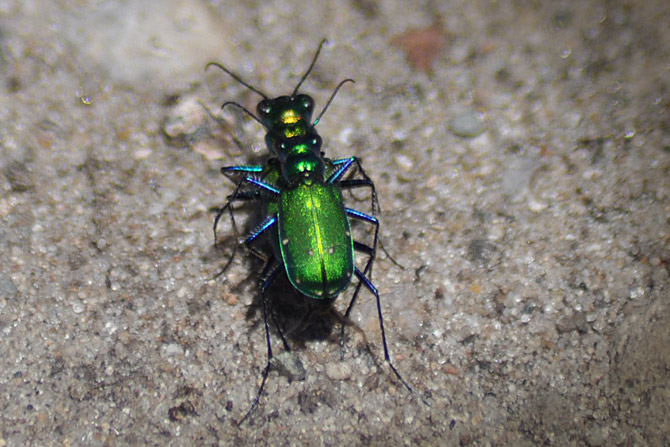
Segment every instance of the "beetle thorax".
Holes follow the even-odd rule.
[[[315,154],[299,154],[288,158],[282,166],[282,173],[289,184],[294,184],[299,181],[308,181],[311,179],[323,179],[324,173],[324,163],[320,156]]]
[[[322,141],[318,134],[312,132],[302,136],[286,139],[282,138],[275,143],[274,151],[278,157],[284,178],[288,184],[294,184],[301,179],[307,178],[316,179],[323,179],[325,167],[324,162],[321,156],[321,145]]]

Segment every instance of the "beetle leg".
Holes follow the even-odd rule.
[[[232,206],[233,203],[239,201],[251,201],[259,199],[259,192],[254,190],[242,191],[239,189],[244,181],[242,178],[238,183],[233,193],[227,197],[225,205],[219,209],[214,221],[213,228],[215,247],[219,246],[218,245],[217,227],[221,217],[227,210],[230,216],[233,229],[236,236],[239,234],[234,216],[234,210]],[[233,248],[233,252],[225,265],[216,276],[217,277],[223,274],[231,264],[237,251],[238,244],[235,244]]]
[[[370,258],[364,270],[364,274],[371,272],[372,267],[372,263],[376,255],[378,239],[379,227],[379,221],[374,217],[353,209],[349,208],[345,208],[346,213],[349,217],[354,218],[361,221],[368,223],[375,226],[374,233],[373,244],[370,253]]]
[[[359,157],[350,157],[343,159],[337,159],[332,162],[337,168],[330,176],[327,180],[328,183],[338,182],[341,189],[350,189],[362,187],[367,187],[371,188],[371,206],[372,214],[376,214],[380,207],[379,206],[376,190],[374,183],[367,174],[363,168]],[[355,165],[356,169],[361,175],[363,179],[352,179],[340,180],[344,173],[353,165]]]
[[[271,363],[273,356],[268,320],[268,314],[271,314],[268,301],[266,297],[266,291],[275,280],[280,270],[281,266],[272,257],[266,264],[261,275],[261,304],[263,315],[266,342],[267,346],[267,362],[263,371],[261,383],[254,399],[249,409],[242,419],[236,424],[239,426],[246,420],[257,406],[261,396],[271,368]],[[282,336],[283,343],[286,343]]]
[[[400,382],[414,395],[414,392],[410,385],[407,383],[397,370],[393,364],[390,357],[386,339],[379,293],[375,287],[357,267],[354,272],[361,283],[365,285],[368,290],[375,295],[380,326],[385,359],[391,369]]]
[[[215,243],[215,248],[218,243],[217,230],[218,224],[223,214],[228,211],[231,219],[233,230],[236,236],[240,235],[234,218],[234,211],[232,205],[235,202],[245,202],[258,200],[263,191],[276,195],[280,193],[279,189],[265,182],[250,176],[246,176],[238,180],[236,187],[233,193],[227,197],[226,203],[219,209],[215,218],[213,228]],[[221,168],[221,172],[225,175],[229,173],[257,173],[263,167],[257,166],[231,166]],[[263,232],[268,228],[262,228],[251,234],[245,243],[255,255],[263,259],[264,257],[257,251],[250,248],[250,243]],[[237,244],[233,247],[233,252],[226,264],[216,276],[218,277],[226,271],[231,264],[237,251]],[[249,183],[255,186],[255,189],[241,190],[242,184]]]

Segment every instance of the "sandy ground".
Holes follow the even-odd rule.
[[[349,2],[234,2],[64,1],[0,1],[0,252],[0,446],[455,445],[664,446],[670,442],[670,306],[668,299],[670,260],[670,3],[666,2],[531,2],[354,0]],[[253,110],[260,98],[220,71],[202,69],[210,59],[223,63],[270,96],[291,93],[323,37],[330,39],[301,91],[313,95],[319,112],[338,83],[349,76],[357,81],[342,88],[317,127],[329,157],[359,156],[378,189],[383,246],[405,269],[399,268],[380,250],[372,278],[381,293],[391,359],[416,393],[405,390],[384,363],[374,297],[363,292],[354,309],[341,363],[338,332],[325,317],[314,324],[319,330],[290,335],[291,354],[279,356],[257,409],[240,428],[235,424],[247,411],[258,386],[266,352],[261,314],[254,305],[261,266],[248,255],[237,256],[227,272],[216,278],[235,243],[229,219],[222,219],[219,250],[213,246],[213,209],[221,205],[234,186],[218,173],[222,165],[264,163],[263,127],[232,107],[219,112],[221,103],[232,99]],[[351,207],[368,209],[364,194],[344,195]],[[254,227],[254,212],[238,214],[241,226]],[[335,304],[343,312],[352,287]],[[273,331],[274,352],[283,352],[277,333]],[[298,306],[288,319],[300,320]]]

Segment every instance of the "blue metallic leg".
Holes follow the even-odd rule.
[[[407,383],[397,370],[393,364],[390,357],[385,334],[382,311],[379,294],[377,290],[373,285],[358,268],[355,268],[355,274],[359,281],[364,284],[369,291],[375,296],[377,307],[384,352],[384,358],[399,381],[414,395],[414,392],[410,385]]]
[[[255,397],[249,409],[242,419],[236,424],[239,426],[246,420],[257,406],[261,396],[271,368],[271,363],[273,356],[268,319],[268,314],[271,314],[265,294],[266,291],[276,278],[280,270],[281,266],[273,258],[267,262],[263,270],[261,277],[262,284],[261,289],[261,302],[265,331],[265,335],[267,347],[267,362],[262,374],[262,380]]]

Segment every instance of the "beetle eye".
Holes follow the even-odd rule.
[[[313,109],[314,103],[313,99],[310,96],[302,94],[297,96],[297,98],[303,110],[311,111]]]
[[[257,105],[257,110],[259,114],[265,116],[269,115],[272,111],[272,106],[269,101],[265,100],[263,100]]]

